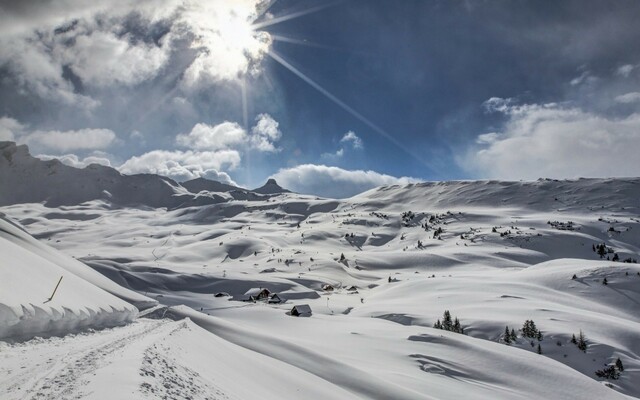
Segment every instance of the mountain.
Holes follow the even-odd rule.
[[[255,201],[265,199],[258,193],[269,194],[288,192],[278,186],[267,183],[262,192],[255,193],[241,188],[202,178],[191,180],[180,184],[169,178],[153,174],[125,175],[113,168],[97,164],[93,164],[81,169],[66,165],[55,159],[45,161],[31,155],[27,146],[5,141],[0,144],[0,206],[25,203],[44,203],[49,207],[80,204],[91,200],[101,200],[119,206],[138,206],[176,208],[221,203],[233,200],[246,200]]]
[[[187,181],[179,183],[180,185],[188,190],[192,193],[198,193],[202,191],[214,192],[247,191],[247,190],[232,185],[226,184],[219,182],[200,177]]]
[[[252,190],[253,192],[261,194],[274,194],[291,193],[290,191],[279,186],[275,179],[271,178],[266,182],[266,184],[258,188]]]

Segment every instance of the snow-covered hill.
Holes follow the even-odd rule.
[[[502,182],[490,181],[430,183],[378,188],[346,200],[325,199],[283,192],[239,202],[230,196],[214,204],[170,208],[113,208],[102,199],[61,207],[39,204],[13,204],[0,209],[39,240],[87,264],[121,286],[169,306],[150,313],[162,320],[141,319],[129,326],[69,337],[5,345],[6,371],[41,356],[51,357],[79,343],[69,364],[57,364],[57,377],[74,370],[77,380],[89,382],[85,389],[69,381],[59,393],[52,390],[48,374],[33,371],[33,384],[15,389],[10,378],[0,378],[0,390],[14,388],[10,398],[66,393],[71,397],[99,398],[100,391],[114,375],[132,397],[263,398],[488,399],[575,399],[640,397],[640,268],[634,261],[640,259],[640,179],[583,179],[570,181]],[[250,288],[265,288],[278,294],[284,303],[246,302]],[[433,328],[446,310],[461,323],[464,334]],[[310,305],[312,316],[295,318],[289,314],[294,305]],[[625,370],[611,367],[618,380],[595,376],[619,359]],[[529,337],[523,330],[525,321],[534,321],[537,331]],[[584,351],[571,341],[582,333],[585,339]],[[90,352],[90,342],[105,350],[106,356]],[[19,373],[15,381],[28,382],[29,374]],[[517,338],[505,337],[506,327]]]

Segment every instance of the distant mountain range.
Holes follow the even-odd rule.
[[[169,178],[153,174],[124,175],[113,168],[97,164],[92,164],[82,169],[69,166],[55,159],[45,161],[31,155],[27,146],[3,140],[0,144],[0,206],[22,203],[44,203],[48,206],[74,205],[93,200],[103,200],[115,205],[124,206],[141,206],[174,208],[219,203],[234,200],[263,200],[268,197],[289,192],[278,185],[272,178],[262,187],[250,190],[202,178],[179,183]]]

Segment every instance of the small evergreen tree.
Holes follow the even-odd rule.
[[[505,327],[504,339],[505,343],[510,344],[511,342],[511,338],[508,326]]]
[[[572,280],[576,280],[577,279],[577,275],[575,274],[572,276]]]
[[[586,353],[587,345],[587,343],[584,335],[582,331],[580,330],[579,336],[577,342],[577,347],[581,350]]]
[[[537,335],[537,339],[538,341],[542,341],[543,340],[543,336],[541,332],[541,331],[538,330]]]
[[[577,345],[577,340],[575,336],[575,334],[572,335],[571,343]]]
[[[450,312],[447,310],[445,310],[443,316],[443,320],[442,325],[444,330],[452,331],[452,326],[453,326]]]
[[[517,339],[517,335],[514,329],[512,327],[511,334],[511,339],[512,341],[516,341]]]
[[[617,358],[616,362],[615,363],[616,368],[621,372],[624,371],[624,367],[620,358]]]
[[[606,277],[605,277],[602,282],[603,285],[608,285],[608,281]]]
[[[542,351],[541,346],[539,343],[537,347],[537,352],[538,354],[542,354]]]
[[[434,324],[434,328],[439,329],[443,329],[443,327],[439,319],[438,319],[436,323]]]

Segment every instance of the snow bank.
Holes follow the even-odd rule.
[[[134,319],[138,311],[135,306],[109,293],[96,285],[103,282],[105,289],[110,289],[125,298],[131,298],[143,303],[144,297],[124,289],[118,290],[115,285],[86,266],[38,242],[19,228],[0,217],[0,284],[0,339],[24,339],[38,335],[45,336],[61,334],[90,327],[94,328],[121,325]],[[61,276],[62,280],[52,300],[48,301]],[[148,299],[148,304],[152,304],[154,300]]]

